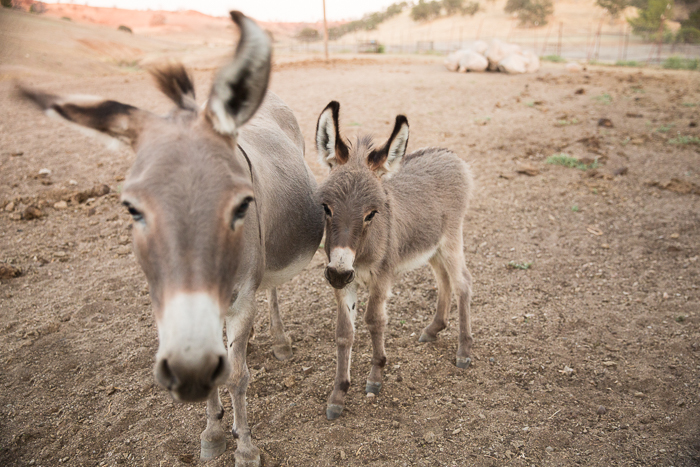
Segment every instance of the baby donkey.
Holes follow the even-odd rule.
[[[381,387],[382,370],[386,363],[384,336],[387,320],[385,305],[393,283],[401,273],[429,263],[438,282],[437,311],[431,324],[422,331],[419,342],[436,341],[438,332],[446,328],[451,304],[452,292],[457,296],[459,319],[459,340],[456,363],[461,368],[469,367],[472,341],[469,311],[472,281],[463,256],[463,223],[473,182],[469,166],[453,153],[445,149],[427,148],[405,155],[409,133],[406,116],[398,115],[392,134],[383,146],[375,148],[370,137],[359,138],[354,145],[347,145],[339,134],[339,104],[333,100],[322,112],[317,123],[316,146],[322,163],[330,166],[330,174],[321,187],[321,199],[326,216],[325,252],[329,260],[324,276],[335,289],[337,305],[337,369],[334,388],[328,402],[327,419],[340,417],[350,382],[350,364],[357,304],[357,283],[369,287],[369,299],[365,317],[371,336],[373,349],[372,366],[366,384],[366,393],[378,393]]]

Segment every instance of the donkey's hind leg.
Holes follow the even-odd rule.
[[[436,340],[439,332],[446,328],[448,321],[451,302],[452,291],[449,274],[443,262],[439,252],[429,260],[429,261],[438,285],[438,296],[437,309],[432,322],[424,329],[419,339],[419,342],[432,342]]]
[[[456,358],[456,365],[460,368],[467,368],[471,363],[471,350],[473,339],[471,332],[470,311],[470,302],[472,290],[472,278],[470,273],[466,266],[463,250],[462,229],[460,228],[454,242],[450,242],[442,258],[447,271],[449,275],[453,293],[456,295],[458,304],[459,328],[458,348]]]
[[[270,322],[270,332],[273,339],[273,343],[272,347],[274,356],[279,360],[289,360],[293,355],[291,343],[291,339],[286,335],[281,317],[278,304],[277,291],[274,287],[267,290],[267,296],[269,308]]]

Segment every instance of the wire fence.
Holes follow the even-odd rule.
[[[549,28],[545,34],[524,30],[520,31],[512,29],[505,34],[478,34],[473,38],[458,37],[453,40],[433,40],[429,34],[414,34],[412,38],[409,32],[392,34],[399,40],[390,40],[383,41],[373,37],[371,31],[346,39],[330,41],[328,46],[330,54],[383,52],[393,54],[430,54],[445,55],[453,51],[467,47],[477,39],[489,42],[494,39],[517,44],[542,56],[555,55],[567,60],[611,62],[634,62],[652,64],[659,64],[669,57],[676,56],[693,59],[700,57],[700,44],[665,44],[646,42],[630,33],[629,28],[621,28],[619,32],[603,31],[599,25],[590,25],[588,33],[563,34],[563,27]],[[275,45],[276,52],[282,54],[311,53],[323,54],[324,48],[323,42],[310,42],[293,41]]]

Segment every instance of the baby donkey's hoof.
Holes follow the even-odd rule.
[[[340,405],[334,404],[328,404],[326,413],[328,421],[329,420],[334,420],[338,418],[339,418],[343,411],[344,407]]]
[[[456,366],[459,368],[464,369],[468,368],[471,364],[471,358],[467,357],[456,357]]]

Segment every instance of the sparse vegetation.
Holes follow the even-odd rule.
[[[630,67],[640,67],[645,65],[633,60],[624,61],[622,60],[619,60],[615,62],[616,67],[617,66]]]
[[[558,55],[548,55],[541,57],[542,62],[543,61],[547,61],[557,63],[565,63],[567,60],[562,57]]]
[[[72,21],[72,19],[70,17],[64,16],[60,18],[63,20],[66,21]]]
[[[695,144],[700,145],[700,137],[690,136],[684,136],[680,135],[676,137],[669,139],[668,142],[669,144],[684,145]]]
[[[297,35],[297,39],[303,42],[312,42],[320,40],[320,34],[318,30],[310,27],[306,27],[301,30]]]
[[[12,0],[0,0],[0,4],[5,8],[12,8]]]
[[[554,12],[554,6],[552,0],[508,0],[504,9],[505,13],[516,13],[520,21],[520,25],[525,26],[543,26],[547,24],[547,20]]]
[[[580,212],[580,207],[579,209],[578,205],[574,205],[571,207],[571,211],[574,212]]]
[[[530,269],[533,264],[532,262],[519,263],[514,261],[510,261],[506,266],[508,269],[521,270],[526,270]]]
[[[133,32],[131,28],[127,26],[123,25],[120,25],[117,29],[120,31],[126,32],[132,34],[133,34]]]
[[[571,118],[573,119],[561,119],[556,121],[555,125],[558,126],[566,126],[575,125],[581,122],[576,118]]]
[[[670,131],[675,125],[676,124],[670,123],[672,124],[664,125],[663,125],[655,130],[656,132],[661,133],[666,133]]]
[[[594,96],[593,99],[600,103],[604,104],[605,105],[610,105],[612,102],[612,98],[609,93],[605,93],[599,96]]]
[[[613,19],[617,19],[622,11],[630,4],[628,0],[596,0],[596,4],[607,11]]]
[[[659,31],[663,35],[666,30],[665,22],[673,8],[674,4],[674,0],[647,0],[644,5],[644,2],[633,4],[639,8],[637,17],[628,19],[628,22],[632,27],[634,33],[643,37],[648,40],[658,40]]]
[[[586,163],[565,153],[559,153],[551,156],[546,159],[546,163],[548,164],[566,166],[564,167],[575,168],[581,170],[586,170],[593,169],[598,167],[597,161],[593,161],[592,163]]]
[[[695,103],[685,102],[681,104],[683,105],[681,106],[686,107],[695,107],[698,105]]]
[[[435,0],[427,2],[424,0],[419,0],[418,4],[414,5],[411,10],[411,16],[414,21],[427,21],[439,17],[444,9],[446,16],[451,16],[457,14],[474,16],[480,9],[480,4],[477,2],[470,2],[465,4],[465,0]]]
[[[46,5],[42,2],[34,2],[30,5],[29,10],[29,12],[32,13],[38,14],[42,14],[46,12]]]
[[[700,63],[700,59],[688,59],[676,56],[669,57],[663,62],[662,67],[668,69],[693,70],[697,70]]]
[[[359,20],[349,22],[336,27],[330,28],[328,32],[331,40],[337,39],[348,33],[364,30],[375,30],[379,24],[399,14],[409,5],[405,1],[392,4],[385,10],[378,12],[368,14]]]

